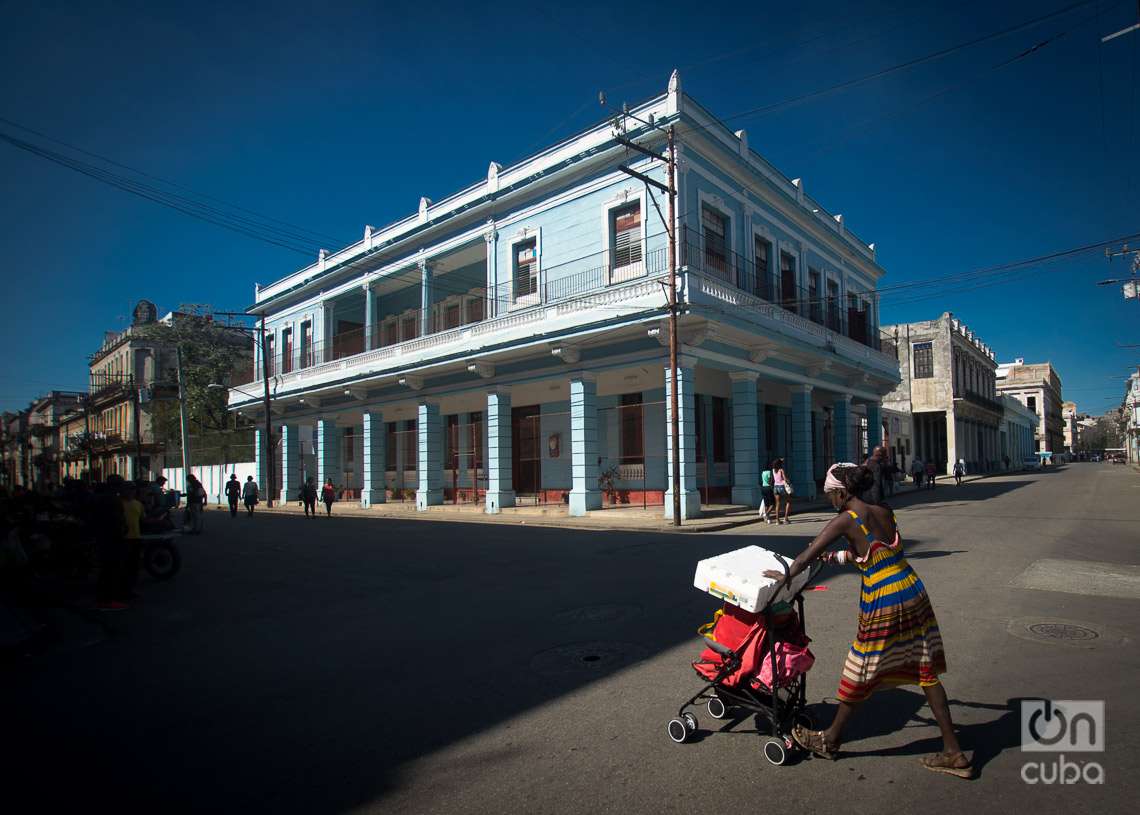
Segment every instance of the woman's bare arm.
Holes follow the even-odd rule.
[[[804,570],[810,563],[819,558],[822,553],[839,538],[845,535],[851,522],[850,516],[845,513],[838,515],[829,522],[819,534],[795,559],[790,566],[787,576],[789,580]],[[768,569],[764,574],[768,577],[781,580],[785,579],[785,574]]]

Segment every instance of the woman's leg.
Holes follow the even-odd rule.
[[[774,498],[775,500],[775,516],[778,524],[782,523],[781,516],[781,500],[783,497],[782,493],[776,489]]]
[[[961,749],[955,733],[946,693],[943,685],[940,683],[935,685],[927,686],[923,688],[929,705],[939,726],[943,742],[944,752],[948,754],[958,754]]]
[[[856,711],[859,704],[841,701],[831,724],[824,733],[828,748],[833,751],[841,745],[843,732],[850,719]]]
[[[784,519],[785,523],[790,523],[790,514],[792,502],[791,496],[786,495],[785,500]]]

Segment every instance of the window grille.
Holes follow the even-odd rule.
[[[933,357],[933,342],[926,342],[924,343],[917,343],[912,346],[912,350],[914,373],[914,378],[932,378],[934,374]]]

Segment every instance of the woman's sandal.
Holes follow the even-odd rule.
[[[828,745],[824,731],[811,731],[797,724],[792,731],[792,738],[800,747],[812,754],[830,760],[837,759],[838,746]]]
[[[921,757],[920,762],[923,767],[933,772],[946,774],[965,779],[973,779],[974,772],[971,762],[962,752],[952,753],[943,752]]]

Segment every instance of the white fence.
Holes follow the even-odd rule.
[[[219,504],[225,504],[224,486],[231,474],[236,474],[240,483],[244,484],[248,475],[257,480],[256,463],[251,461],[220,465],[191,466],[191,471],[201,482],[206,491],[210,501]],[[185,481],[182,467],[163,468],[162,475],[167,478],[166,488],[177,490],[185,495]],[[266,486],[259,484],[263,497]]]

